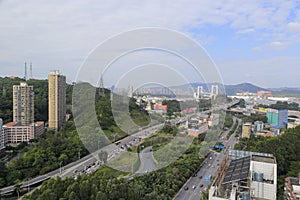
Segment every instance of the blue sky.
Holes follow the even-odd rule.
[[[0,76],[7,76],[11,75],[24,76],[24,61],[33,62],[34,76],[38,78],[46,78],[50,70],[58,69],[67,75],[69,81],[75,80],[76,74],[83,61],[96,46],[113,35],[132,29],[144,27],[157,27],[166,28],[182,32],[200,43],[217,65],[226,84],[232,84],[248,82],[264,87],[300,87],[300,44],[300,0],[221,0],[217,1],[205,0],[133,0],[129,1],[119,0],[88,0],[84,1],[74,0],[59,1],[35,0],[18,1],[12,0],[8,1],[0,1]]]

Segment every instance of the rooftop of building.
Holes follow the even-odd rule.
[[[21,126],[19,123],[15,122],[10,122],[8,123],[3,125],[3,127],[10,127]],[[37,126],[41,126],[44,125],[44,122],[42,121],[37,121],[39,122],[35,122],[33,123]]]
[[[258,155],[252,155],[252,156],[251,160],[254,161],[267,163],[276,164],[276,161],[274,157],[270,157]]]
[[[59,70],[52,70],[51,72],[50,70],[50,75],[63,75],[62,72],[61,74]]]
[[[8,123],[3,125],[3,126],[8,127],[16,126],[17,124],[17,122],[10,122]]]

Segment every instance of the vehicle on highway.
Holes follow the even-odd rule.
[[[196,189],[196,186],[194,185],[191,187],[194,189]]]
[[[205,185],[201,184],[200,187],[201,188]]]
[[[186,186],[186,187],[183,189],[187,191],[187,190],[190,188]]]

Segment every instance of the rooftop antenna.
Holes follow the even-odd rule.
[[[26,82],[27,80],[27,64],[25,60],[25,75],[24,78]]]
[[[33,79],[33,75],[32,66],[32,61],[30,64],[30,79]]]

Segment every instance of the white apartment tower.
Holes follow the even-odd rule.
[[[24,82],[21,82],[20,85],[14,85],[13,88],[13,121],[19,124],[19,125],[26,126],[34,122],[34,95],[33,86],[26,85],[28,84]]]

